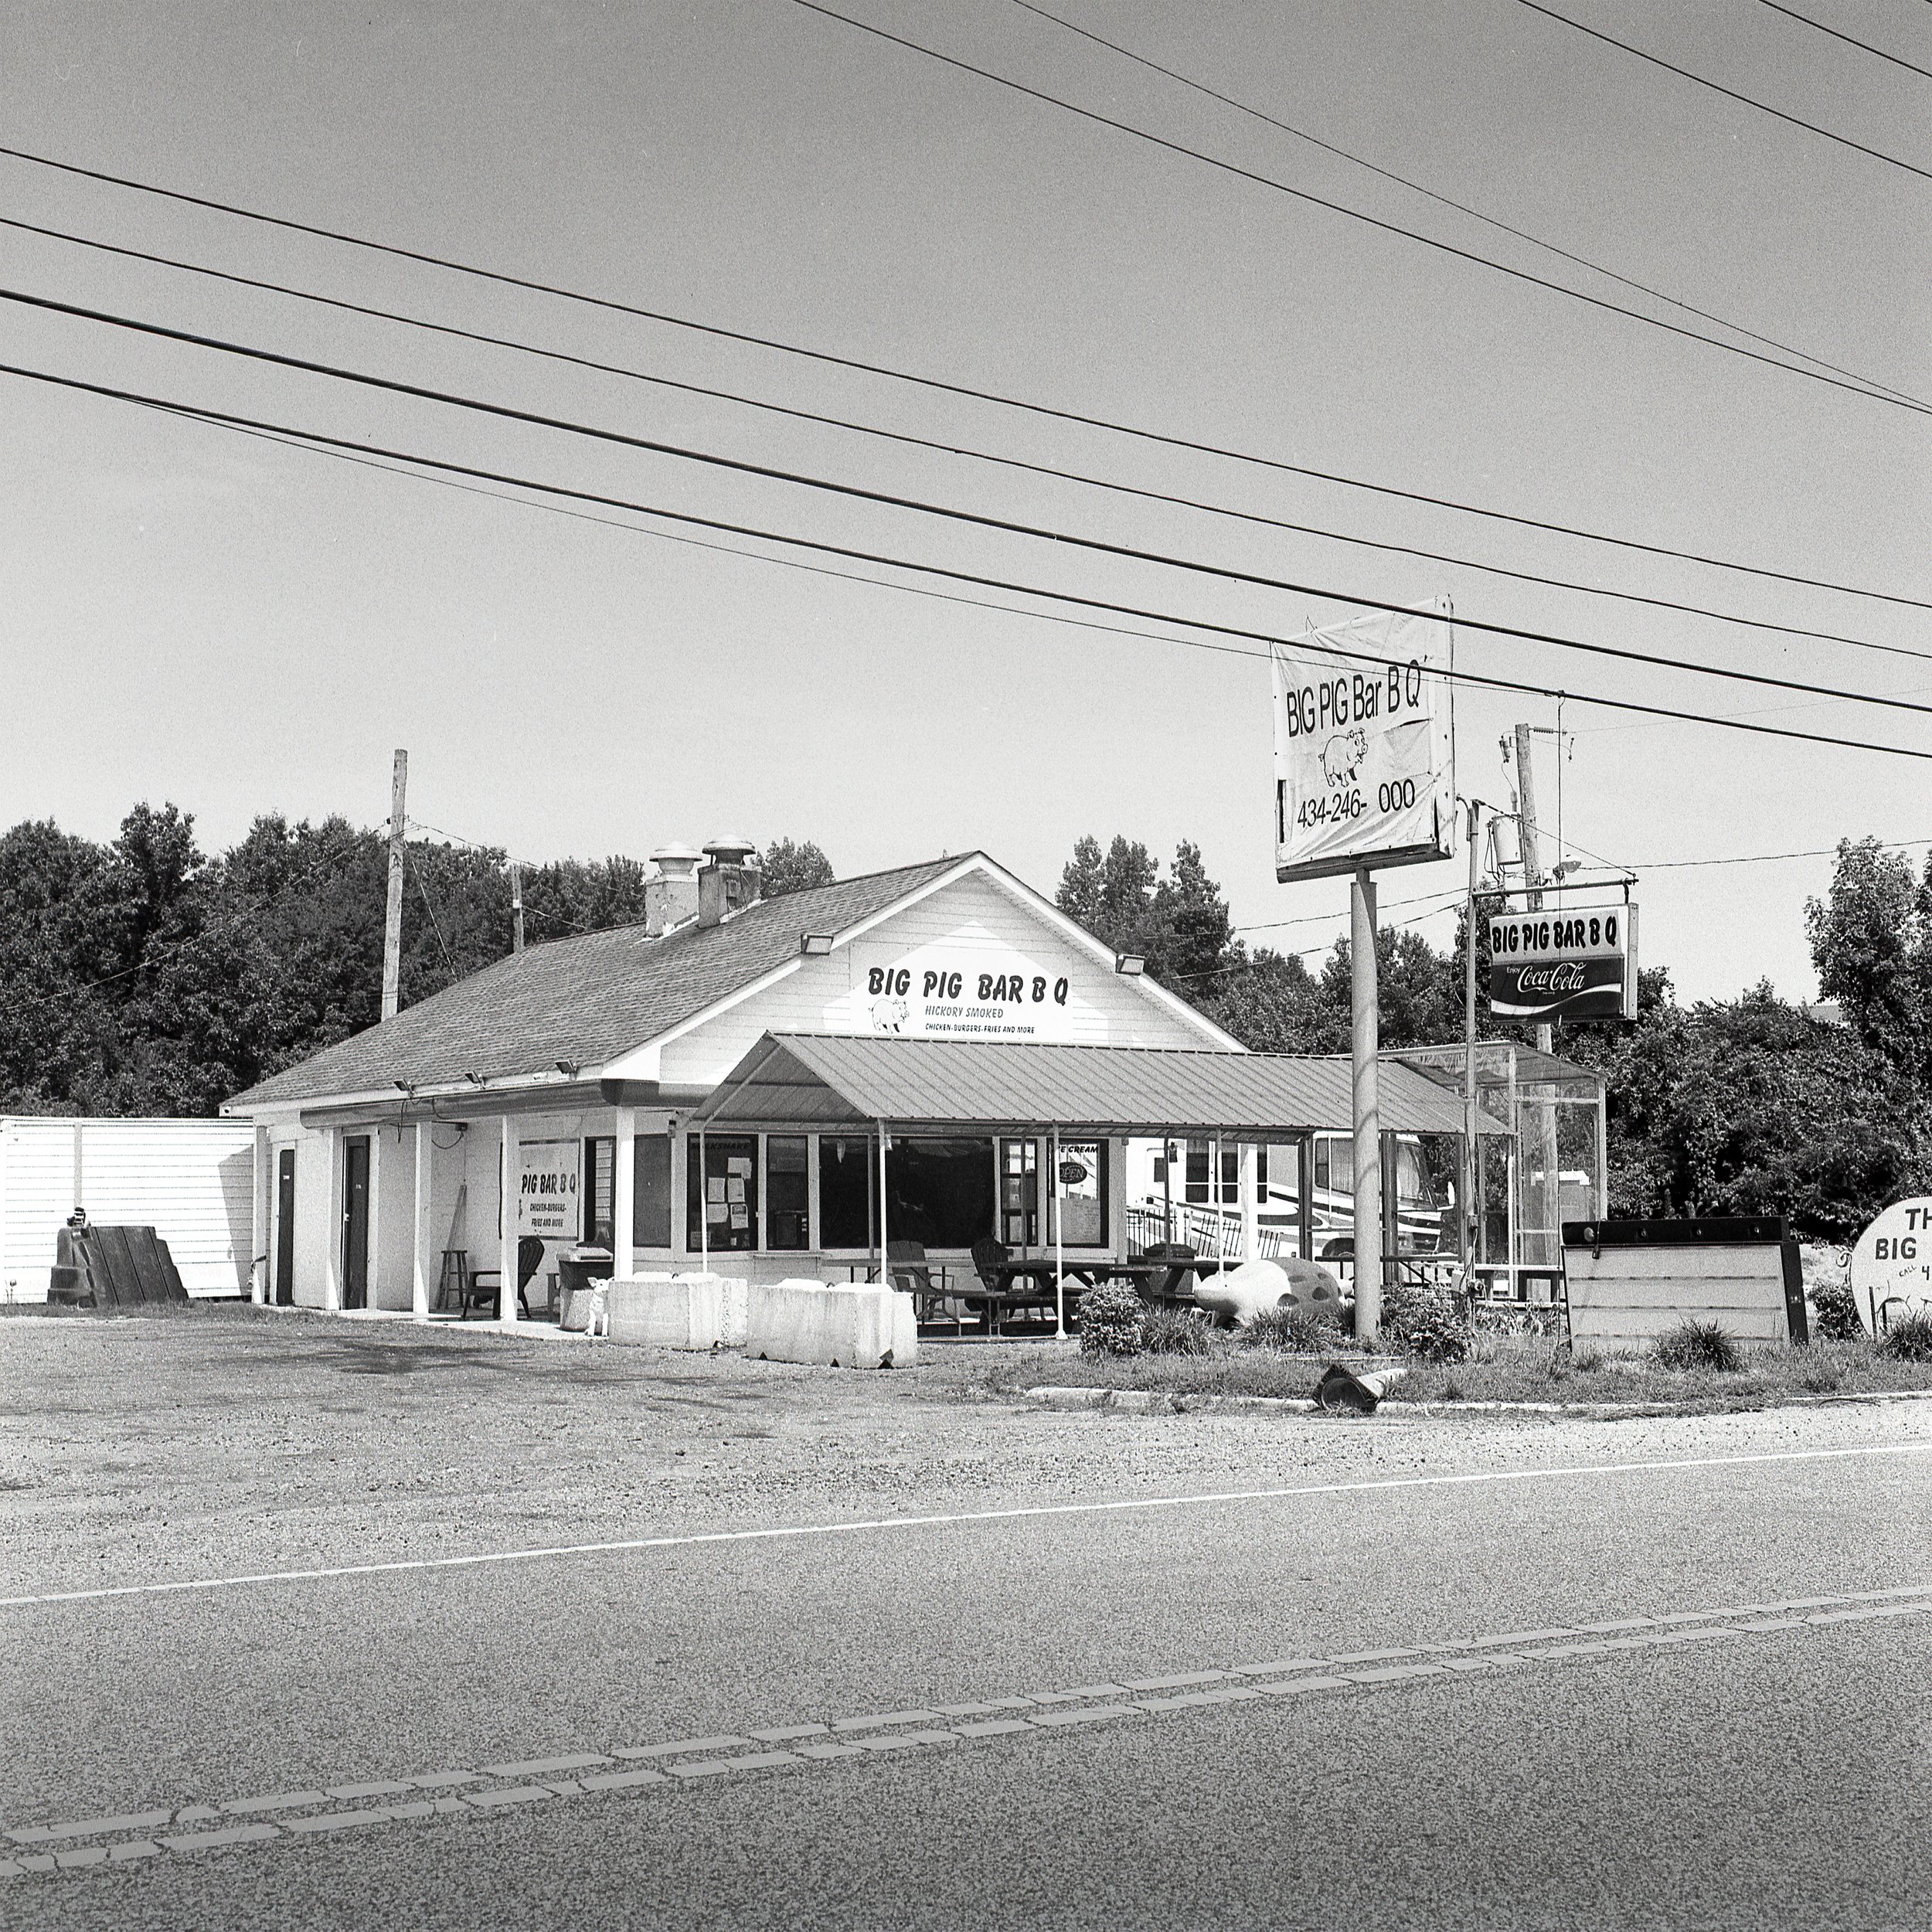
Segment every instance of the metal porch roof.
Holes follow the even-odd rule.
[[[1100,1134],[1156,1137],[1178,1132],[1264,1141],[1310,1130],[1349,1131],[1352,1123],[1352,1069],[1347,1056],[1284,1056],[1201,1049],[1165,1049],[767,1032],[687,1119],[689,1126],[860,1126],[882,1120],[891,1125],[985,1128],[1051,1125]],[[1384,1129],[1405,1133],[1461,1133],[1463,1113],[1458,1097],[1420,1071],[1384,1060],[1379,1074],[1380,1111]],[[1506,1134],[1507,1128],[1485,1114],[1479,1131]]]

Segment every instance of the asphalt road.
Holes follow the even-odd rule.
[[[1921,1927],[1932,1893],[1932,1434],[1912,1410],[1790,1412],[1590,1437],[1567,1464],[1560,1435],[1409,1421],[1401,1429],[1458,1430],[1449,1454],[1377,1488],[1376,1423],[1357,1425],[1351,1465],[1284,1480],[1282,1424],[1213,1418],[1238,1458],[1243,1430],[1268,1430],[1274,1495],[1146,1506],[1147,1495],[976,1492],[981,1512],[1066,1502],[1072,1511],[746,1539],[744,1529],[838,1520],[808,1489],[757,1525],[720,1509],[723,1541],[5,1607],[9,1752],[0,1785],[9,1827],[163,1813],[141,1824],[14,1845],[19,1858],[160,1842],[153,1857],[19,1874],[0,1882],[0,1923],[26,1927],[940,1926]],[[1068,1450],[1145,1452],[1183,1419],[1039,1418]],[[525,1799],[304,1832],[301,1821],[496,1791]],[[897,1454],[940,1440],[957,1411],[896,1413]],[[410,1778],[572,1758],[601,1761],[416,1787]],[[749,1740],[645,1757],[617,1753],[713,1736]],[[253,1826],[261,1836],[203,1850],[193,1835]],[[599,1791],[572,1784],[655,1769],[662,1778]],[[1924,1596],[1753,1608],[1923,1587]],[[692,1766],[769,1755],[782,1760],[687,1777]],[[1381,1660],[1359,1654],[1454,1643],[1476,1647]],[[286,1808],[219,1808],[314,1792]],[[519,1522],[487,1546],[537,1540]]]

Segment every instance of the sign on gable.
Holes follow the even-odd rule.
[[[1086,1005],[1074,995],[1073,963],[1065,956],[1027,952],[981,937],[961,937],[909,947],[857,944],[852,947],[853,988],[828,1007],[825,1022],[835,1031],[917,1038],[1063,1041],[1077,1038]]]

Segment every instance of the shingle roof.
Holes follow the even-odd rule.
[[[1098,1133],[1158,1136],[1170,1131],[1230,1134],[1262,1139],[1310,1130],[1349,1130],[1352,1122],[1352,1070],[1349,1057],[1271,1056],[1231,1051],[767,1033],[690,1116],[689,1124],[913,1124],[995,1128],[1015,1124],[1053,1124]],[[1403,1133],[1460,1133],[1464,1122],[1459,1099],[1419,1070],[1386,1060],[1378,1070],[1379,1109],[1383,1128]],[[1502,1134],[1509,1130],[1485,1114],[1478,1121],[1479,1132]]]
[[[710,929],[688,926],[653,940],[634,925],[549,943],[509,956],[396,1015],[260,1083],[228,1102],[230,1108],[386,1090],[399,1080],[420,1086],[461,1080],[471,1071],[487,1078],[549,1071],[561,1060],[594,1068],[655,1038],[799,954],[801,932],[842,933],[959,866],[959,855],[859,877],[758,903]]]

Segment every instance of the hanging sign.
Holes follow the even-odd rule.
[[[1386,613],[1315,631],[1272,651],[1277,879],[1284,883],[1452,857],[1456,832],[1447,700],[1437,661],[1446,656],[1447,622],[1435,614]]]
[[[573,1139],[522,1141],[520,1147],[521,1168],[518,1219],[523,1233],[554,1242],[573,1242],[579,1238],[581,1224],[579,1192],[580,1142]]]
[[[1876,1333],[1903,1314],[1932,1307],[1932,1199],[1915,1198],[1889,1206],[1866,1229],[1852,1250],[1849,1276],[1855,1302],[1868,1327]]]
[[[1543,1022],[1634,1019],[1637,1009],[1636,906],[1547,910],[1492,917],[1488,922],[1491,954],[1489,993],[1492,1012],[1496,1017]]]

